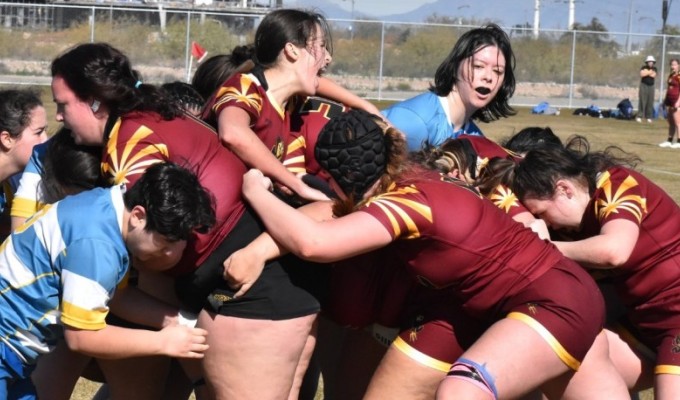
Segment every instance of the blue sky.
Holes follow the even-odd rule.
[[[346,10],[350,11],[353,2],[355,11],[378,16],[403,13],[411,11],[425,4],[434,2],[436,0],[408,0],[404,1],[386,0],[328,0],[329,2],[337,5]]]
[[[425,4],[433,2],[437,0],[407,0],[403,1],[387,0],[327,0],[331,3],[335,4],[348,11],[350,11],[353,2],[355,11],[378,16],[403,13],[411,11]]]
[[[338,18],[350,18],[349,14],[353,3],[355,14],[392,20],[392,16],[400,15],[398,21],[406,21],[411,15],[406,13],[412,13],[414,20],[408,22],[422,22],[423,14],[418,12],[418,8],[429,5],[428,9],[433,10],[440,15],[468,18],[474,18],[479,21],[493,21],[505,26],[533,22],[535,0],[402,0],[283,0],[293,6],[303,4],[325,10],[327,6],[338,7],[345,11],[346,15],[338,16],[327,10],[327,16]],[[633,34],[654,34],[661,29],[661,10],[662,0],[575,0],[575,21],[582,24],[587,24],[596,16],[612,32],[627,32]],[[541,29],[567,29],[568,21],[568,0],[541,0]],[[671,5],[667,25],[680,25],[680,1],[669,0]]]

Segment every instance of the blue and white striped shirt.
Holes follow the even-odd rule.
[[[58,325],[65,324],[79,329],[96,330],[106,327],[105,319],[108,309],[107,305],[116,287],[124,278],[129,266],[128,254],[122,235],[124,208],[122,193],[119,187],[104,189],[100,188],[70,196],[59,202],[45,207],[14,232],[0,247],[0,339],[19,354],[26,363],[33,363],[39,354],[48,352],[57,334],[62,332]]]

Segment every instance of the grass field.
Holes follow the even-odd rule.
[[[640,165],[641,171],[669,193],[676,201],[680,203],[680,149],[658,148],[658,144],[667,138],[667,121],[659,119],[650,124],[611,119],[598,119],[586,116],[574,116],[566,109],[558,116],[532,115],[529,109],[519,109],[518,114],[512,117],[480,126],[488,137],[497,140],[507,137],[523,128],[530,126],[551,127],[555,133],[563,139],[575,134],[583,135],[589,139],[593,149],[601,149],[609,145],[616,145],[628,152],[636,153],[644,162]],[[81,379],[72,398],[80,400],[90,399],[100,385]],[[48,113],[52,133],[57,125],[53,118],[54,108],[49,90],[44,90],[43,97]],[[653,396],[651,390],[641,394],[641,400],[651,400]],[[377,105],[382,108],[385,104]]]

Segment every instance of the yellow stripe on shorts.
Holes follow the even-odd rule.
[[[507,318],[512,318],[524,322],[537,332],[550,346],[560,359],[569,367],[575,371],[579,369],[581,363],[566,351],[566,350],[559,342],[544,326],[534,319],[525,314],[517,312],[513,312],[508,314]]]
[[[410,345],[399,336],[392,342],[394,346],[410,358],[421,364],[434,369],[447,373],[450,369],[452,364],[438,360],[427,355],[417,350]]]

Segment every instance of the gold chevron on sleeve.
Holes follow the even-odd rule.
[[[432,212],[430,207],[417,201],[403,197],[404,194],[408,194],[419,193],[415,187],[409,186],[378,196],[370,201],[380,208],[384,212],[391,224],[395,237],[402,237],[406,239],[411,239],[420,237],[420,232],[417,224],[413,218],[414,213],[421,216],[426,219],[429,223],[433,222]],[[402,233],[402,225],[406,227],[406,232]]]
[[[519,202],[516,196],[513,191],[509,188],[503,185],[498,185],[494,190],[489,196],[489,199],[499,208],[508,213],[512,207],[519,207]]]
[[[608,172],[598,181],[598,185],[603,191],[605,199],[598,199],[595,206],[597,211],[598,219],[603,220],[613,213],[618,213],[621,211],[627,211],[635,216],[639,224],[643,216],[647,212],[646,199],[636,194],[626,194],[627,191],[639,185],[635,178],[629,175],[614,192],[613,184],[611,180]]]
[[[289,143],[287,147],[287,154],[290,154],[302,148],[306,148],[306,140],[304,136],[299,136],[294,140]]]
[[[256,109],[259,114],[262,109],[262,97],[255,91],[248,93],[250,88],[253,83],[251,79],[246,75],[242,75],[240,79],[240,87],[236,87],[232,86],[228,87],[222,87],[218,92],[217,96],[218,100],[213,107],[213,111],[217,110],[223,103],[230,101],[234,101],[238,103],[245,103],[250,107]]]
[[[110,161],[102,166],[103,172],[109,176],[109,180],[114,184],[126,183],[129,182],[126,177],[130,175],[141,174],[151,165],[169,158],[169,153],[166,144],[152,144],[147,145],[135,152],[134,151],[141,141],[154,132],[145,126],[140,126],[126,143],[119,155],[117,144],[120,124],[117,122],[112,131],[111,137],[107,146],[107,151],[109,155]],[[150,159],[146,157],[158,155],[162,157],[154,157]]]

